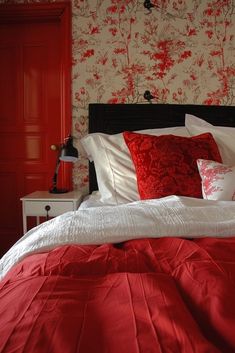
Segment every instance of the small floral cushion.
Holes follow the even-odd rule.
[[[197,166],[197,159],[210,159],[222,162],[218,147],[211,133],[207,133],[192,137],[184,137],[172,135],[150,136],[152,135],[142,134],[131,132],[124,132],[123,135],[126,143],[130,151],[136,172],[138,190],[141,199],[150,199],[159,198],[171,195],[175,195],[202,198],[201,181]]]
[[[215,200],[221,200],[228,201],[235,200],[235,166],[229,166],[210,160],[197,159],[197,163],[199,172],[201,177],[202,183],[202,193],[204,199]]]

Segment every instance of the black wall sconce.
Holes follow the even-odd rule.
[[[73,139],[71,135],[70,135],[65,139],[65,143],[61,144],[58,148],[56,145],[52,145],[51,148],[53,150],[58,150],[58,154],[56,164],[54,175],[52,181],[52,186],[49,191],[51,193],[59,194],[68,192],[68,190],[66,189],[58,189],[57,186],[57,181],[59,169],[61,161],[68,162],[76,162],[78,158],[78,153],[77,149],[73,146]]]

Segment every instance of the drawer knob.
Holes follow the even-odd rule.
[[[49,205],[46,205],[45,208],[46,212],[47,212],[46,217],[47,221],[49,218],[49,214],[48,213],[51,208]]]

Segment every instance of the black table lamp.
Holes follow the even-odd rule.
[[[49,191],[51,193],[59,194],[68,192],[68,190],[66,189],[58,189],[57,186],[57,180],[60,164],[61,161],[68,162],[73,162],[77,161],[78,157],[78,153],[77,149],[73,146],[73,139],[71,135],[69,135],[66,139],[65,143],[62,144],[59,148],[58,155],[56,163],[56,166],[53,178],[53,182],[52,186]],[[54,150],[57,147],[55,146]]]

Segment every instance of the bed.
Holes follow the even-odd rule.
[[[82,142],[90,162],[89,180],[90,194],[77,211],[66,213],[41,224],[27,232],[0,260],[0,352],[53,353],[118,353],[122,352],[145,353],[235,353],[235,189],[234,185],[235,167],[235,107],[229,106],[170,105],[158,104],[89,104],[89,133]]]

